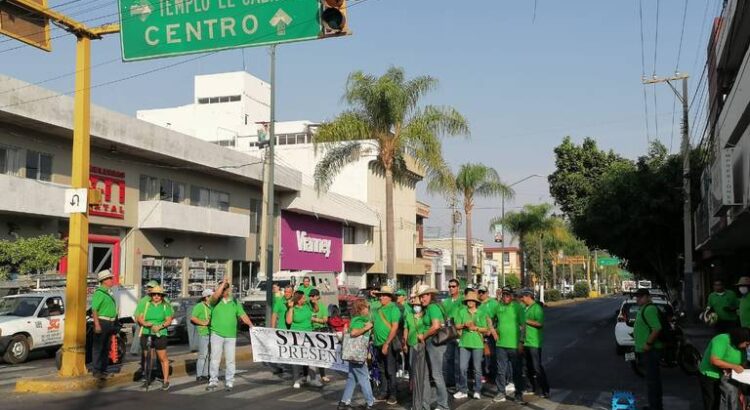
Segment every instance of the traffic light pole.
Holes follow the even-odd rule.
[[[276,45],[270,45],[270,52],[271,65],[270,72],[270,118],[267,149],[264,164],[264,178],[263,193],[264,197],[261,220],[264,228],[261,233],[261,269],[265,270],[266,276],[266,326],[270,326],[274,297],[273,291],[274,251],[274,233],[275,227],[274,208],[274,172],[275,160],[274,156],[275,138],[275,108],[276,68]]]

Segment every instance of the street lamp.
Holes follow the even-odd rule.
[[[504,265],[504,256],[505,226],[504,222],[505,214],[505,195],[501,195],[501,220],[503,220],[501,227],[501,268],[502,286],[504,287],[506,284],[506,279]],[[535,178],[545,178],[545,176],[537,174],[532,174],[513,183],[509,185],[509,188],[517,185],[530,179]],[[525,272],[525,268],[521,267],[523,268]]]

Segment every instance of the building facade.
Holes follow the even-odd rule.
[[[721,15],[715,21],[707,52],[708,110],[706,133],[707,166],[702,170],[700,191],[696,196],[701,199],[694,214],[694,237],[696,248],[696,272],[704,274],[696,277],[695,294],[704,294],[710,290],[710,280],[721,279],[734,283],[738,277],[750,275],[750,260],[746,257],[750,252],[750,50],[750,10],[743,1],[727,0]]]
[[[437,283],[440,289],[446,289],[448,280],[454,277],[473,283],[490,284],[490,278],[485,275],[484,260],[484,242],[475,238],[472,242],[473,262],[473,266],[467,269],[466,246],[466,238],[462,237],[455,237],[455,255],[456,268],[454,272],[452,265],[452,242],[451,238],[426,238],[424,241],[424,246],[429,249],[438,250],[441,255],[442,269],[444,273],[439,279]]]
[[[521,268],[521,264],[520,249],[517,247],[484,247],[485,260],[493,262],[485,269],[491,271],[490,276],[496,287],[501,287],[505,285],[508,276],[516,276],[520,282]]]

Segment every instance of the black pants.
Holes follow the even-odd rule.
[[[108,356],[111,337],[115,332],[114,322],[105,320],[99,320],[101,328],[101,333],[94,332],[92,347],[92,369],[93,373],[102,373],[106,372],[108,365]]]
[[[540,392],[543,394],[550,394],[550,389],[545,370],[542,365],[541,348],[526,347],[525,350],[527,371],[529,380],[531,387],[534,392]]]
[[[720,386],[720,379],[716,379],[701,375],[699,380],[704,406],[704,410],[719,410]]]
[[[385,394],[389,396],[395,396],[397,389],[397,380],[396,376],[397,368],[397,354],[400,352],[394,352],[392,348],[389,348],[387,354],[382,353],[382,346],[375,346],[378,366],[381,371],[381,375],[384,377],[383,384],[385,388]]]
[[[660,372],[660,365],[661,351],[654,349],[647,352],[640,353],[640,358],[645,368],[647,393],[648,401],[650,410],[663,410],[662,395],[662,384]]]

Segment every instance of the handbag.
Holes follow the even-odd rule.
[[[440,304],[436,304],[441,310],[445,318],[445,322],[432,338],[433,345],[439,346],[444,345],[450,342],[459,338],[458,332],[452,319],[447,316],[444,309]]]
[[[400,352],[403,347],[401,343],[400,336],[397,331],[397,335],[392,340],[390,344],[390,348],[392,352]],[[393,324],[387,321],[382,311],[381,307],[378,311],[381,318],[385,324],[389,327],[389,331],[391,331],[395,325],[397,328],[399,323]]]
[[[343,335],[342,350],[342,360],[359,364],[363,363],[367,360],[369,340],[369,335],[363,335],[356,337],[352,337],[350,333],[348,332]]]

